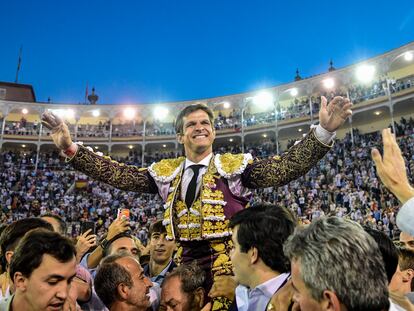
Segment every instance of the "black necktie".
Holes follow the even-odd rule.
[[[190,208],[193,203],[195,197],[197,185],[197,182],[199,171],[203,166],[204,165],[191,165],[190,168],[192,169],[194,174],[188,186],[185,198],[185,203],[186,201],[187,208]]]

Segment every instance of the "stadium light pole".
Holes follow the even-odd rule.
[[[4,135],[6,120],[7,115],[8,117],[9,112],[9,108],[7,107],[6,109],[2,111],[2,116],[3,116],[1,132],[0,147],[0,151],[2,148],[3,143]]]
[[[274,102],[274,106],[275,122],[275,135],[276,149],[276,153],[279,154],[279,150],[278,133],[278,112],[277,108],[279,104],[279,95],[278,93]]]
[[[241,112],[241,146],[242,153],[244,153],[244,112],[248,104],[249,97],[246,97],[243,102],[243,106]]]
[[[43,123],[41,122],[40,121],[39,132],[37,145],[36,152],[35,169],[35,171],[37,171],[39,159],[40,149],[40,145],[41,139],[43,128]]]
[[[275,118],[277,118],[277,113],[275,106],[275,100],[273,94],[267,91],[264,91],[260,92],[256,95],[252,97],[246,97],[244,100],[242,109],[241,114],[241,118],[242,146],[242,153],[244,153],[245,138],[244,131],[244,114],[245,110],[250,102],[251,101],[252,101],[254,105],[258,106],[261,105],[268,106],[272,105],[275,110]]]
[[[391,124],[393,131],[393,132],[396,136],[396,131],[395,127],[393,106],[392,99],[393,101],[392,97],[390,81],[390,80],[387,76],[386,81],[387,90],[386,91],[388,99],[390,114],[391,120]]]
[[[147,118],[146,116],[143,120],[143,126],[142,143],[142,149],[141,162],[141,166],[144,166],[145,154],[146,135],[146,128]]]

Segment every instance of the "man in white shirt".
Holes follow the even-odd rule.
[[[238,311],[264,311],[272,296],[288,281],[290,268],[289,259],[283,254],[283,244],[293,232],[295,227],[295,221],[293,216],[286,208],[270,205],[257,205],[236,213],[230,221],[230,226],[233,230],[232,234],[233,248],[230,254],[231,259],[236,282],[239,283],[235,291],[237,307]]]

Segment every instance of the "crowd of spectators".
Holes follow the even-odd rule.
[[[321,91],[308,97],[309,96],[294,97],[287,106],[279,107],[276,113],[279,121],[305,117],[310,117],[312,108],[312,114],[317,115],[320,105],[320,96],[325,96],[329,99],[334,95],[345,96],[349,95],[351,101],[355,104],[382,96],[388,95],[387,88],[389,85],[389,93],[393,94],[412,87],[414,83],[412,83],[413,76],[409,76],[402,79],[389,78],[387,87],[387,78],[383,77],[368,84],[354,83],[349,86],[347,90],[342,87],[336,88],[329,91]],[[72,131],[79,138],[90,138],[94,137],[109,138],[110,130],[110,121],[100,121],[97,125],[85,124],[78,124],[76,132],[74,124]],[[38,122],[28,122],[23,116],[20,121],[16,122],[6,121],[4,130],[4,134],[38,136],[40,126]],[[143,123],[130,120],[122,123],[116,123],[112,125],[112,137],[120,137],[143,136]],[[215,120],[215,130],[232,129],[239,132],[241,128],[241,110],[233,109],[232,113],[225,115],[220,112]],[[275,111],[251,114],[248,110],[244,112],[244,126],[247,127],[264,124],[271,124],[275,122]],[[175,135],[173,123],[164,123],[157,121],[147,124],[146,131],[146,136]],[[49,135],[49,131],[44,128],[42,135]]]
[[[104,231],[114,219],[117,208],[131,208],[131,224],[134,232],[142,237],[145,245],[148,225],[162,215],[162,203],[158,196],[124,192],[88,178],[76,172],[60,158],[58,152],[40,153],[37,170],[34,169],[36,152],[19,153],[6,151],[1,154],[0,194],[1,223],[9,223],[17,219],[51,213],[59,214],[67,223],[70,236],[79,234],[80,222],[87,220],[96,222],[98,229]],[[355,128],[353,145],[349,134],[335,144],[333,149],[305,176],[283,187],[277,189],[269,188],[255,191],[253,201],[258,202],[268,202],[288,207],[303,220],[312,220],[324,215],[337,215],[375,226],[392,236],[398,232],[395,223],[395,215],[398,208],[398,201],[391,194],[384,190],[376,177],[374,165],[370,157],[370,149],[378,145],[379,133],[360,134]],[[400,145],[409,162],[408,167],[412,174],[414,170],[414,119],[402,119],[396,126]],[[269,141],[263,144],[247,146],[247,150],[255,157],[269,157],[275,154],[275,142]],[[141,165],[141,155],[131,150],[129,156],[115,159],[128,164]],[[151,163],[164,158],[171,158],[176,155],[171,152],[164,153],[160,152],[146,157],[146,162]],[[231,152],[235,153],[240,152],[239,147],[220,147],[215,151],[220,153]]]

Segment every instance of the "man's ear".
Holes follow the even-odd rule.
[[[338,298],[334,292],[327,290],[326,289],[323,293],[323,296],[321,304],[322,309],[320,310],[333,311],[340,311],[341,309],[341,304]]]
[[[410,282],[411,284],[411,281],[414,277],[414,270],[412,269],[409,269],[402,271],[402,278],[403,282]]]
[[[130,288],[125,284],[124,283],[120,283],[117,287],[117,293],[121,300],[127,300],[129,293]]]
[[[20,272],[15,272],[14,276],[11,277],[13,281],[15,288],[18,289],[23,292],[26,291],[27,286],[27,282],[28,278],[27,278]]]
[[[256,247],[252,247],[249,251],[248,249],[248,253],[250,256],[250,263],[252,264],[256,263],[259,259],[258,249]]]
[[[204,299],[205,291],[202,287],[198,287],[194,292],[194,301],[195,305],[200,307],[200,310],[204,305]]]
[[[10,265],[12,256],[13,256],[14,252],[15,251],[6,251],[5,255],[5,259],[6,259],[8,265]]]
[[[184,144],[183,138],[183,134],[182,136],[179,132],[176,136],[176,138],[179,144]]]

